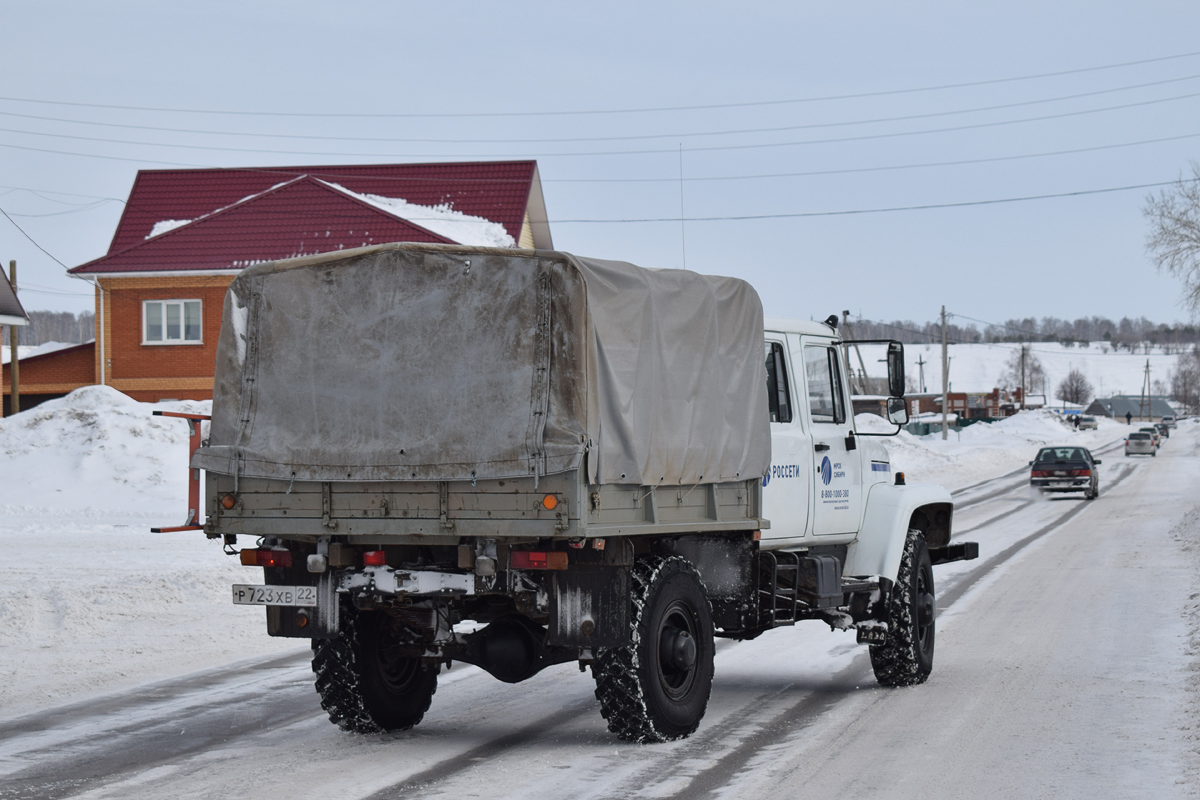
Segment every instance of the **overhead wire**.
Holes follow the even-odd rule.
[[[151,142],[74,134],[42,132],[11,128],[0,128],[0,132],[59,139],[174,149],[282,155],[365,158],[497,157],[532,158],[619,156],[675,153],[677,149],[604,150],[546,153],[497,154],[493,153],[448,154],[384,153],[335,153],[327,151],[287,150]],[[1068,118],[1148,106],[1200,97],[1200,91],[1181,95],[1103,107],[1030,117],[908,131],[894,131],[843,137],[834,137],[786,142],[753,143],[730,145],[710,145],[682,148],[684,152],[736,151],[864,141],[972,130]]]
[[[835,122],[824,122],[795,125],[738,129],[615,136],[522,138],[487,139],[481,138],[415,138],[342,136],[182,128],[74,119],[0,111],[0,116],[100,127],[213,136],[344,142],[466,144],[529,144],[628,141],[724,136],[841,127],[935,118],[1016,108],[1064,101],[1199,79],[1200,73],[1179,77],[1047,98],[953,110]]]
[[[1200,50],[1183,53],[1095,66],[982,80],[878,91],[758,101],[651,107],[581,110],[482,112],[347,113],[279,111],[256,111],[159,107],[78,102],[7,96],[0,96],[0,100],[48,105],[151,112],[271,117],[346,118],[360,119],[373,118],[468,118],[554,116],[571,116],[648,113],[757,107],[877,97],[974,87],[1065,76],[1169,61],[1200,56]]]

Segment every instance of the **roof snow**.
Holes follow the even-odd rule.
[[[245,196],[235,202],[222,207],[194,219],[184,219],[180,220],[172,219],[162,220],[155,222],[149,234],[143,238],[147,240],[188,224],[197,220],[206,218],[225,210],[273,191],[289,183],[297,181],[305,176],[278,183],[262,191]]]
[[[403,199],[354,192],[338,184],[320,181],[327,186],[399,218],[409,221],[460,244],[478,246],[503,247],[513,247],[517,244],[502,224],[480,217],[468,215],[454,210],[451,203],[445,203],[434,206],[423,206],[410,203]]]

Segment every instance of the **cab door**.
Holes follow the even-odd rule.
[[[771,528],[762,531],[763,542],[776,546],[796,542],[805,536],[808,528],[812,479],[808,462],[812,446],[804,425],[801,410],[795,401],[802,396],[802,385],[794,371],[785,335],[767,332],[765,339],[768,402],[772,443],[772,460],[768,473],[763,479],[763,514],[770,522]]]
[[[794,362],[802,366],[806,396],[804,408],[811,438],[808,462],[814,482],[813,534],[817,536],[856,534],[859,527],[863,500],[861,454],[853,435],[854,427],[850,401],[847,393],[840,349],[829,338],[792,336],[790,342]]]

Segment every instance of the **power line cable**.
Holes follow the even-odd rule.
[[[673,133],[614,136],[486,139],[480,138],[411,138],[336,136],[308,134],[245,132],[143,125],[84,120],[0,111],[0,116],[110,128],[218,136],[340,142],[468,144],[528,144],[632,141],[771,133],[917,120],[1009,109],[1070,100],[1199,79],[1200,73],[1181,77],[1034,100],[954,110],[836,122],[811,123],[798,125]]]
[[[1200,56],[1200,50],[1166,56],[1088,67],[983,80],[889,90],[798,98],[728,103],[591,110],[534,111],[514,112],[392,113],[274,112],[160,107],[74,102],[6,96],[0,96],[0,100],[60,106],[155,112],[270,117],[347,118],[464,118],[554,116],[570,116],[647,113],[757,107],[887,96],[992,85],[1070,75],[1149,64]]]
[[[1176,185],[1179,180],[1107,188],[983,200],[879,208],[753,215],[687,217],[686,222],[715,221],[732,221],[836,216],[978,206],[1060,198],[1099,194]],[[556,224],[575,223],[672,222],[679,222],[679,218],[645,218],[641,219],[602,219],[550,220]]]
[[[12,218],[3,208],[0,208],[0,214],[3,214],[8,221],[42,252],[65,269],[69,269],[64,263],[47,251],[22,228]]]
[[[1052,157],[1200,138],[1200,132],[1166,137],[1059,150],[970,159],[820,170],[723,176],[688,176],[683,179],[687,182],[716,182],[811,177],[993,163],[1036,158]],[[0,147],[88,158],[199,169],[220,169],[294,176],[313,170],[307,167],[303,171],[264,167],[216,167],[212,165],[165,161],[145,158],[131,158],[29,147],[0,143]],[[417,176],[389,176],[330,173],[318,166],[323,177],[378,181],[403,184],[444,183],[449,179]],[[665,178],[542,178],[541,183],[678,183],[679,177]],[[506,184],[525,183],[527,179],[479,178],[460,179],[475,184],[483,183]],[[9,189],[103,199],[99,196],[30,189],[23,187],[4,187]],[[126,203],[122,198],[106,197],[105,199]]]
[[[674,153],[676,149],[607,150],[548,153],[494,154],[456,154],[370,153],[334,153],[327,151],[286,150],[164,143],[33,131],[11,128],[0,128],[0,132],[59,139],[174,149],[263,154],[273,155],[366,158],[473,158],[490,157],[535,158],[620,156]],[[684,152],[703,152],[732,151],[800,146],[819,144],[834,144],[971,130],[1053,120],[1128,109],[1200,97],[1200,92],[1111,106],[1023,118],[909,131],[896,131],[862,135],[782,142],[729,145],[711,145],[683,148]],[[3,143],[3,147],[18,147]]]

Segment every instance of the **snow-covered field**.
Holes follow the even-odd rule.
[[[1069,347],[1053,342],[1029,343],[1030,350],[1045,370],[1045,394],[1052,405],[1056,389],[1072,368],[1082,371],[1092,385],[1096,397],[1107,397],[1117,394],[1139,394],[1143,385],[1145,365],[1149,362],[1151,383],[1162,381],[1169,386],[1169,374],[1177,365],[1178,356],[1164,354],[1159,347],[1149,353],[1114,352],[1107,342],[1097,342],[1084,346]],[[1014,343],[983,343],[979,344],[951,344],[948,349],[950,361],[949,377],[951,390],[959,392],[988,392],[997,387],[1008,362],[1021,345]],[[941,347],[936,344],[905,344],[906,375],[917,381],[923,369],[926,390],[933,392],[941,392]],[[881,361],[885,353],[883,345],[862,345],[861,352],[869,376],[881,376],[886,374]],[[852,349],[849,364],[858,370],[859,362]],[[1041,386],[1030,386],[1030,394],[1041,393]]]

